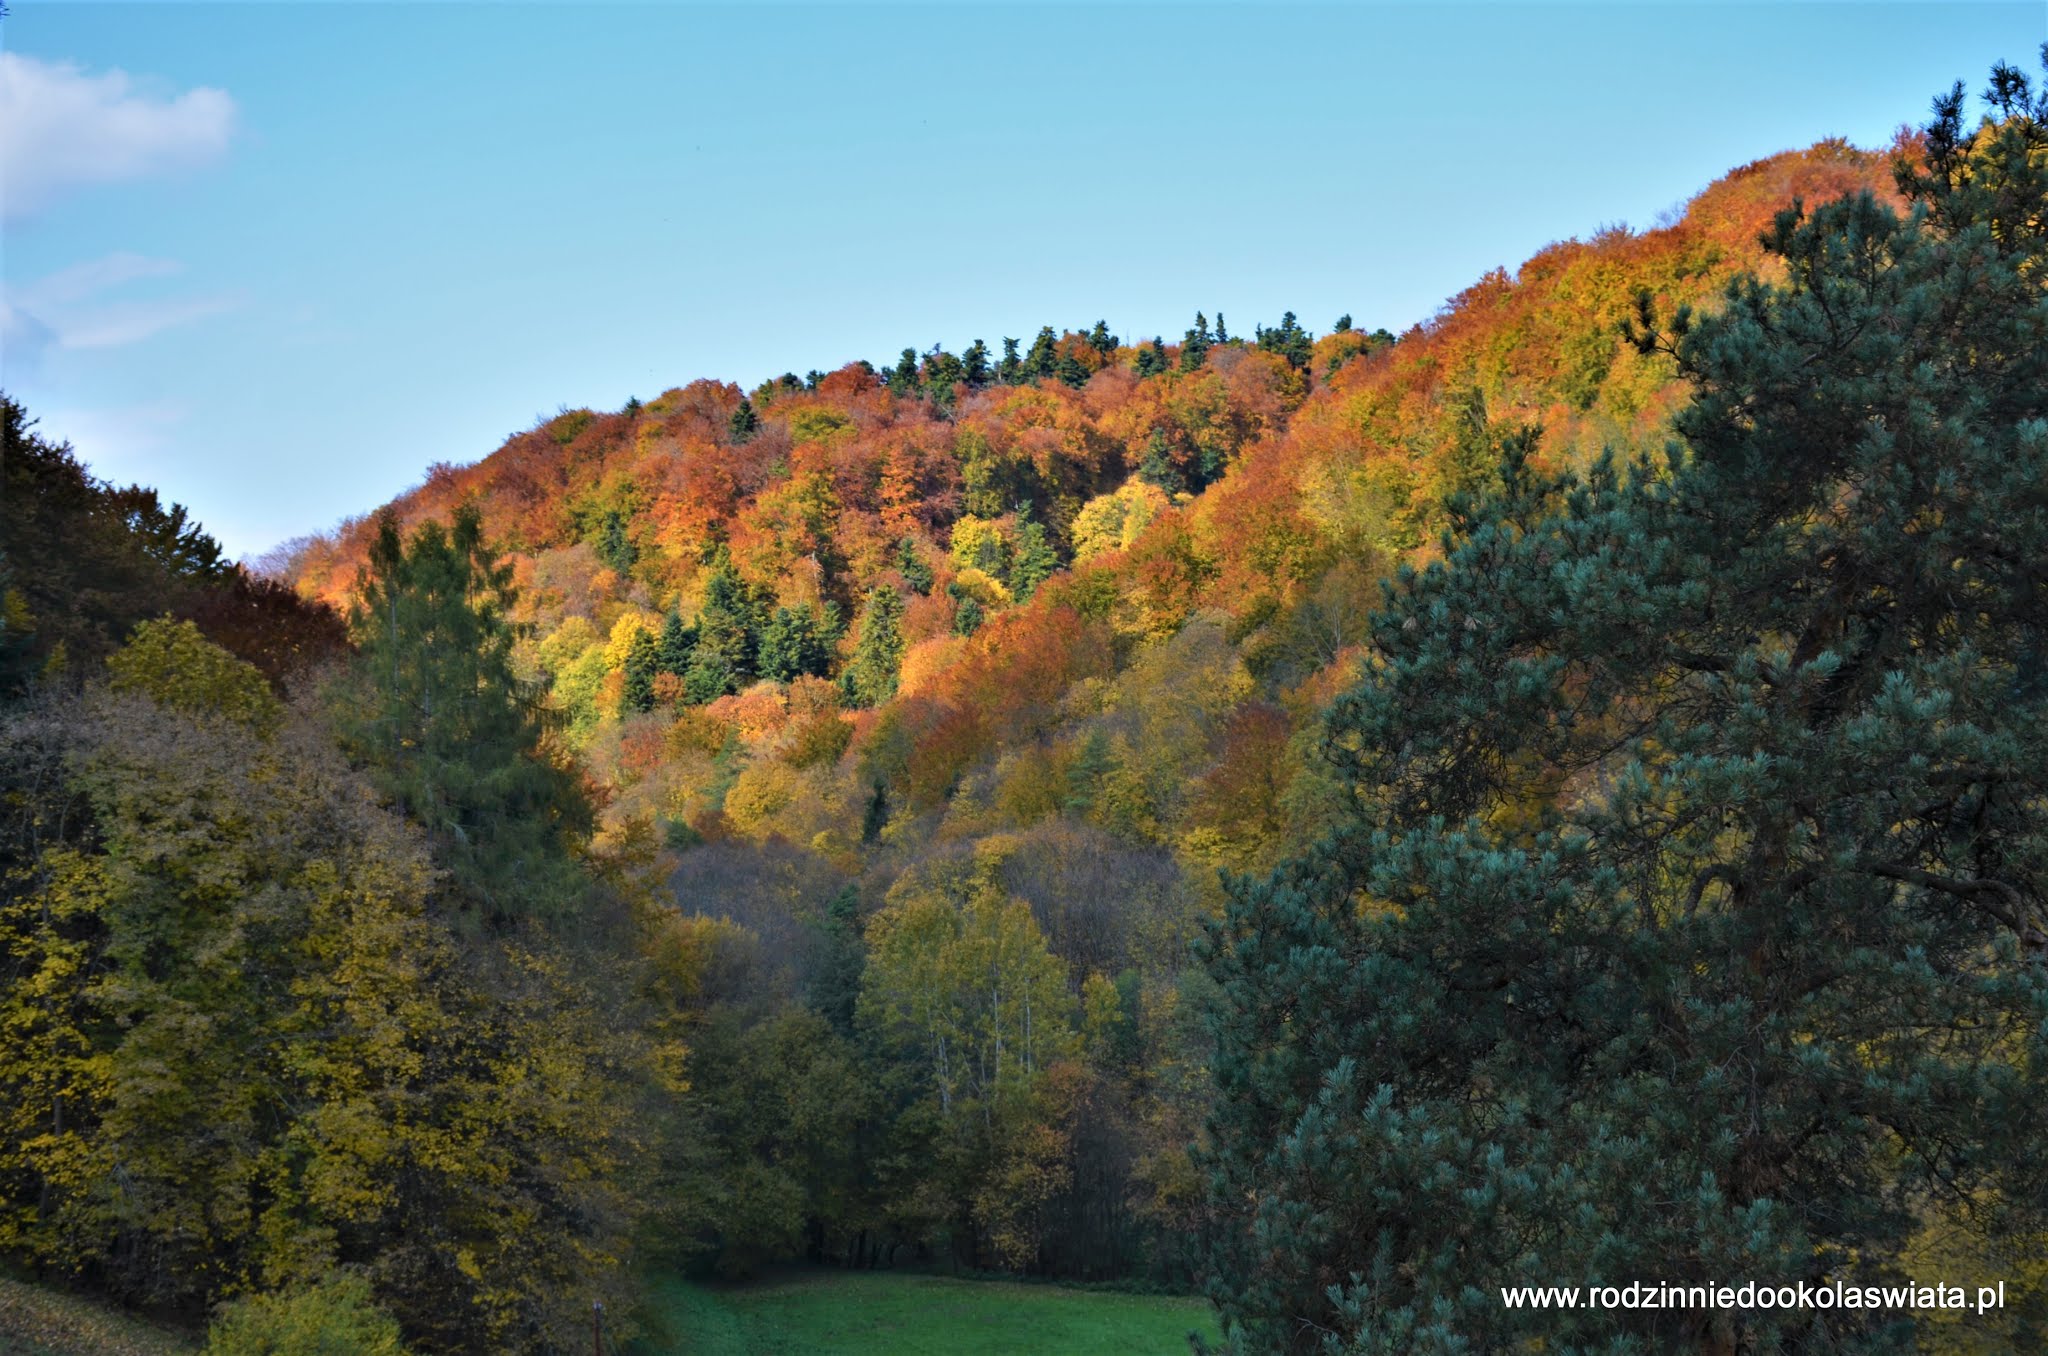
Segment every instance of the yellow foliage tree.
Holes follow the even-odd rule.
[[[1079,511],[1071,527],[1075,563],[1079,564],[1099,555],[1131,547],[1159,513],[1171,506],[1164,489],[1134,477],[1114,492],[1091,499]]]
[[[648,1057],[639,1037],[620,1035],[583,978],[542,942],[463,938],[434,912],[441,879],[421,832],[385,808],[315,722],[283,713],[231,658],[176,624],[152,625],[110,663],[116,688],[0,727],[0,765],[35,771],[69,823],[45,841],[10,839],[0,923],[0,1253],[64,1270],[92,1269],[131,1297],[200,1302],[242,1290],[316,1283],[340,1265],[364,1266],[383,1304],[435,1351],[526,1352],[565,1341],[589,1294],[614,1292],[631,1213],[622,1078]],[[213,702],[249,719],[214,719]]]
[[[167,618],[139,623],[126,647],[107,658],[114,691],[138,694],[185,714],[225,718],[264,732],[272,731],[283,714],[283,707],[258,669],[210,642],[194,623]]]

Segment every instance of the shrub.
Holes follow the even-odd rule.
[[[344,1272],[310,1286],[244,1298],[225,1305],[211,1327],[203,1356],[406,1356],[397,1322],[376,1304],[367,1281],[359,1275]]]

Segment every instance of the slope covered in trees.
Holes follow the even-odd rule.
[[[1210,1290],[1241,1350],[1866,1350],[1903,1338],[1906,1324],[1506,1315],[1484,1289],[1562,1267],[1558,1281],[1923,1274],[1938,1230],[2015,1282],[2014,1343],[2039,1303],[2040,1050],[2039,523],[2043,107],[2006,71],[1997,126],[1970,133],[1955,110],[1882,155],[1831,142],[1736,170],[1654,231],[1605,230],[1484,278],[1411,333],[1196,320],[1175,342],[1084,326],[739,387],[700,381],[614,413],[568,410],[291,556],[292,593],[233,572],[179,510],[96,483],[9,405],[0,929],[0,1245],[12,1263],[190,1313],[227,1299],[217,1343],[281,1322],[350,1325],[432,1351],[554,1350],[642,1267],[745,1277],[777,1263],[946,1266]]]
[[[1756,238],[1785,203],[1868,191],[1896,204],[1889,157],[1831,142],[1737,170],[1656,231],[1607,230],[1486,278],[1399,339],[1344,322],[1318,338],[1291,316],[1243,335],[1204,315],[1175,343],[1088,328],[867,364],[740,389],[702,381],[616,413],[564,412],[469,468],[444,467],[386,512],[397,524],[427,523],[472,504],[523,587],[529,633],[514,661],[550,698],[600,798],[601,848],[654,856],[678,903],[727,958],[695,1032],[699,1077],[679,1111],[707,1156],[676,1170],[710,1174],[696,1198],[739,1206],[675,1222],[676,1237],[729,1269],[793,1254],[855,1262],[936,1251],[981,1266],[1191,1282],[1190,1240],[1208,1212],[1190,1155],[1208,1105],[1207,976],[1189,957],[1200,924],[1223,908],[1219,871],[1264,871],[1342,819],[1343,785],[1317,747],[1327,703],[1358,676],[1382,582],[1401,564],[1431,559],[1458,499],[1495,490],[1507,431],[1534,422],[1533,465],[1556,471],[1590,464],[1605,446],[1656,446],[1691,390],[1668,355],[1622,342],[1639,291],[1660,307],[1709,303],[1740,273],[1777,268]],[[309,595],[342,598],[383,520],[365,520],[300,550],[295,575]],[[819,1104],[765,1135],[752,1113],[763,1097]]]
[[[1435,551],[1448,497],[1491,482],[1501,429],[1539,424],[1538,465],[1585,466],[1606,446],[1656,445],[1688,390],[1665,357],[1622,344],[1617,328],[1645,287],[1660,306],[1709,301],[1739,271],[1773,267],[1755,237],[1786,202],[1892,191],[1887,158],[1831,143],[1745,167],[1699,196],[1677,222],[1640,236],[1620,229],[1548,249],[1510,276],[1493,273],[1401,340],[1348,325],[1314,340],[1291,317],[1247,340],[1202,316],[1179,344],[1119,343],[1102,327],[1041,335],[993,361],[983,345],[771,381],[752,392],[701,381],[617,413],[564,412],[469,468],[441,467],[386,512],[405,531],[472,504],[523,591],[521,673],[546,685],[591,775],[609,791],[605,832],[653,823],[667,834],[827,847],[855,867],[864,822],[936,812],[1008,755],[1016,766],[989,786],[1014,828],[1061,801],[1031,779],[1061,778],[1087,745],[1137,736],[1080,708],[1130,673],[1214,631],[1246,685],[1215,714],[1247,740],[1302,728],[1348,671],[1381,575]],[[299,548],[293,574],[308,595],[344,605],[380,527],[367,518]],[[1189,748],[1128,813],[1151,825],[1139,837],[1178,851],[1205,827],[1188,795]],[[1264,861],[1248,843],[1210,853]]]

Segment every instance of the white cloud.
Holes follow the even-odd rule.
[[[46,276],[18,293],[18,299],[25,305],[37,308],[62,305],[86,299],[100,292],[137,280],[168,276],[182,271],[183,266],[176,261],[150,258],[130,252],[118,252],[99,259],[75,265]]]
[[[36,213],[70,187],[112,182],[204,164],[224,153],[234,128],[236,109],[232,98],[222,90],[202,87],[164,98],[142,90],[120,69],[93,76],[70,62],[49,62],[0,51],[0,218],[17,219]]]
[[[59,343],[65,349],[90,349],[119,347],[142,341],[170,328],[232,309],[236,302],[227,296],[103,306],[76,316],[59,331]]]
[[[0,352],[9,367],[27,371],[49,347],[69,350],[111,348],[136,343],[169,329],[235,308],[239,300],[227,295],[103,301],[102,294],[139,281],[167,277],[183,271],[181,263],[123,252],[72,266],[24,286],[6,289],[0,296]]]

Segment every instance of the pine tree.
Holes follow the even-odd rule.
[[[894,589],[879,585],[869,591],[861,616],[859,640],[840,680],[847,704],[857,707],[873,707],[886,701],[895,694],[904,644],[900,626],[904,603]]]
[[[1212,338],[1208,329],[1206,316],[1198,311],[1195,326],[1185,333],[1181,351],[1180,366],[1182,371],[1196,371],[1202,366],[1212,342]]]
[[[935,345],[922,362],[922,383],[929,396],[944,410],[950,410],[956,388],[966,379],[966,369],[960,359]]]
[[[760,676],[780,682],[787,682],[804,675],[823,677],[829,672],[831,653],[821,633],[817,618],[808,608],[783,606],[776,609],[769,619],[760,636],[758,664]]]
[[[730,418],[728,427],[732,442],[737,445],[748,442],[759,428],[759,420],[754,405],[748,397],[743,396]]]
[[[919,390],[919,360],[915,349],[905,348],[901,353],[897,364],[888,372],[887,385],[892,394],[902,397],[916,394]]]
[[[1079,388],[1086,385],[1090,375],[1088,370],[1072,352],[1062,352],[1056,362],[1054,372],[1058,379],[1070,387]]]
[[[652,710],[654,705],[654,680],[659,668],[659,648],[656,638],[649,632],[642,630],[635,633],[628,650],[622,672],[624,680],[622,698],[627,712],[644,713]]]
[[[747,681],[747,671],[733,657],[729,650],[719,645],[700,645],[693,653],[689,666],[683,677],[683,700],[694,705],[701,705],[737,691]]]
[[[1312,357],[1312,336],[1300,326],[1294,312],[1285,312],[1280,325],[1272,329],[1255,327],[1257,344],[1260,349],[1280,355],[1297,369],[1306,368]]]
[[[546,718],[539,694],[516,678],[510,657],[515,632],[506,617],[516,598],[509,568],[484,545],[479,511],[465,504],[447,526],[430,520],[406,543],[389,513],[380,519],[351,619],[359,648],[337,714],[350,749],[406,813],[436,833],[451,869],[488,908],[502,915],[551,908],[563,902],[555,891],[570,870],[566,849],[589,830],[590,812],[573,775],[543,752]]]
[[[685,698],[693,704],[701,704],[740,690],[753,678],[759,623],[757,607],[750,591],[725,558],[720,557],[707,581],[705,598],[696,623],[696,640],[684,679]]]
[[[1032,380],[1040,380],[1056,376],[1059,369],[1058,337],[1050,326],[1042,327],[1032,344],[1024,363],[1025,375]]]
[[[1216,321],[1214,336],[1215,343],[1219,345],[1231,343],[1231,339],[1227,329],[1223,313],[1219,311]]]
[[[680,677],[686,672],[696,639],[694,629],[685,625],[679,611],[671,611],[665,620],[657,644],[657,671]]]
[[[1338,318],[1333,327],[1333,333],[1347,333],[1351,331],[1353,322],[1352,317],[1348,312]]]
[[[1025,378],[1024,366],[1019,354],[1020,343],[1018,339],[1005,337],[1002,341],[1003,347],[1003,356],[997,369],[997,380],[1003,384],[1012,385],[1020,384]]]
[[[913,592],[921,596],[928,595],[934,584],[934,576],[931,568],[923,559],[914,540],[906,537],[899,544],[896,560],[897,569]]]
[[[955,635],[970,636],[979,630],[985,619],[985,612],[979,600],[972,595],[964,592],[956,592],[956,607],[952,629]]]
[[[1043,525],[1032,518],[1029,504],[1020,504],[1017,511],[1018,521],[1016,543],[1006,582],[1019,602],[1030,598],[1041,584],[1060,568],[1060,562]]]
[[[1109,331],[1105,320],[1098,320],[1087,335],[1087,342],[1106,362],[1113,358],[1119,346],[1119,339]]]
[[[1067,769],[1065,792],[1060,803],[1065,812],[1078,818],[1087,818],[1094,809],[1105,779],[1116,769],[1116,757],[1108,739],[1099,729],[1088,734],[1074,760]]]
[[[1326,746],[1348,789],[1349,822],[1267,881],[1238,883],[1209,943],[1220,994],[1208,1196],[1218,1215],[1211,1287],[1234,1345],[1250,1351],[1911,1351],[1911,1325],[1866,1309],[1510,1310],[1490,1288],[1515,1280],[1860,1283],[1893,1273],[1919,1211],[1981,1210],[1986,1228],[2039,1237],[2048,1099],[2048,689],[2041,650],[2048,614],[2038,563],[2048,551],[2048,308],[2039,283],[2048,254],[2048,138],[2033,110],[1970,135],[1936,124],[1920,214],[1904,221],[1866,195],[1781,216],[1765,240],[1786,267],[1783,287],[1739,279],[1716,314],[1637,328],[1639,347],[1672,357],[1696,394],[1667,456],[1604,461],[1583,476],[1537,474],[1530,432],[1503,439],[1500,489],[1455,517],[1443,564],[1404,574],[1372,628],[1374,667],[1331,711]]]
[[[1169,362],[1163,343],[1156,337],[1148,343],[1140,347],[1134,363],[1134,370],[1140,379],[1158,375],[1168,370]]]
[[[987,384],[991,376],[988,347],[977,337],[961,356],[963,379],[969,387],[978,388]]]
[[[1187,488],[1185,479],[1172,459],[1170,447],[1163,431],[1155,428],[1150,434],[1136,474],[1140,480],[1157,486],[1171,495],[1184,492]]]
[[[638,553],[627,532],[624,515],[619,509],[611,509],[606,512],[593,548],[600,563],[622,576],[629,572],[638,559]]]

